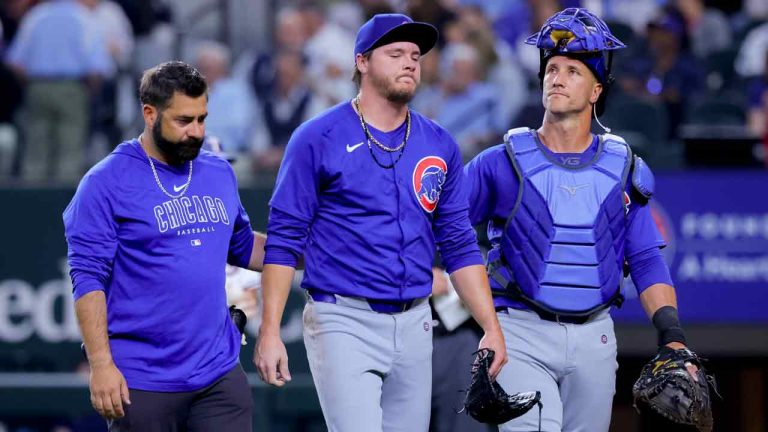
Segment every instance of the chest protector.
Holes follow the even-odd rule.
[[[506,152],[518,178],[520,186],[514,208],[504,227],[496,260],[489,262],[489,275],[505,289],[504,295],[552,313],[572,315],[587,315],[621,301],[621,285],[624,275],[624,249],[627,226],[625,192],[632,159],[631,150],[622,138],[614,135],[601,135],[595,156],[587,161],[547,153],[529,128],[512,129],[505,138]]]

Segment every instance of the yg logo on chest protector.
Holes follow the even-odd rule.
[[[581,162],[581,158],[577,157],[560,157],[561,163],[566,166],[576,166],[580,164]]]

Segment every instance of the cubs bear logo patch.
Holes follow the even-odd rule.
[[[442,158],[435,156],[428,156],[423,158],[416,164],[413,174],[413,185],[417,200],[424,210],[431,213],[436,209],[440,194],[447,175],[447,164]]]

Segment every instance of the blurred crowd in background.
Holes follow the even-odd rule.
[[[353,97],[357,91],[352,81],[354,39],[359,26],[374,13],[403,12],[438,26],[441,36],[438,48],[423,58],[421,87],[411,105],[444,126],[457,140],[466,159],[500,140],[507,129],[518,126],[538,127],[543,111],[540,94],[538,50],[522,42],[552,14],[563,7],[584,6],[603,18],[628,48],[617,52],[612,65],[616,78],[602,123],[624,137],[639,152],[663,168],[685,167],[681,143],[688,133],[717,133],[756,138],[768,137],[768,2],[764,0],[721,1],[687,0],[469,0],[254,1],[258,15],[241,8],[240,0],[6,0],[0,3],[0,184],[73,184],[92,165],[123,140],[133,138],[144,128],[135,89],[142,71],[162,61],[178,58],[196,65],[209,81],[210,87],[206,133],[238,160],[234,164],[242,185],[276,172],[290,134],[300,123],[327,108]],[[219,12],[218,31],[198,31],[197,19]],[[226,29],[237,25],[259,27],[251,41]]]

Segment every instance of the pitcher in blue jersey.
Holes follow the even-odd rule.
[[[264,253],[264,237],[251,231],[249,219],[240,202],[235,175],[227,161],[202,148],[207,110],[207,84],[197,70],[182,62],[168,62],[144,72],[139,91],[146,128],[138,138],[123,143],[87,173],[63,214],[76,311],[91,369],[90,388],[93,407],[108,420],[110,431],[193,431],[206,430],[251,431],[252,399],[247,379],[239,363],[240,335],[229,316],[225,291],[225,264],[261,270]]]
[[[611,80],[611,51],[625,47],[599,18],[584,9],[568,8],[549,18],[540,30],[525,41],[541,49],[542,101],[546,111],[540,129],[514,128],[505,135],[505,143],[485,150],[464,168],[469,190],[470,216],[473,224],[486,223],[493,248],[488,257],[488,270],[496,308],[505,336],[510,361],[497,378],[508,393],[532,390],[542,391],[543,413],[541,431],[608,431],[617,370],[616,342],[609,308],[622,302],[621,283],[627,268],[639,292],[641,303],[659,332],[659,345],[682,349],[685,339],[677,317],[676,298],[669,271],[660,253],[663,242],[647,208],[654,189],[653,174],[621,137],[609,134],[591,135],[591,117],[601,115]],[[501,431],[538,431],[538,412],[532,411],[500,427]]]
[[[432,287],[432,266],[436,243],[459,294],[486,333],[479,345],[501,352],[491,371],[495,376],[507,358],[475,234],[469,222],[459,146],[440,126],[407,107],[420,80],[420,58],[434,46],[438,36],[434,27],[399,14],[380,14],[365,23],[358,32],[355,50],[355,82],[360,86],[358,96],[332,108],[300,126],[290,138],[271,200],[263,282],[264,309],[262,325],[254,360],[264,381],[279,387],[290,380],[286,352],[279,333],[279,325],[297,260],[303,252],[305,263],[303,284],[308,300],[304,313],[304,337],[310,367],[328,428],[331,432],[426,431],[429,423],[431,387],[432,321],[427,299]]]

